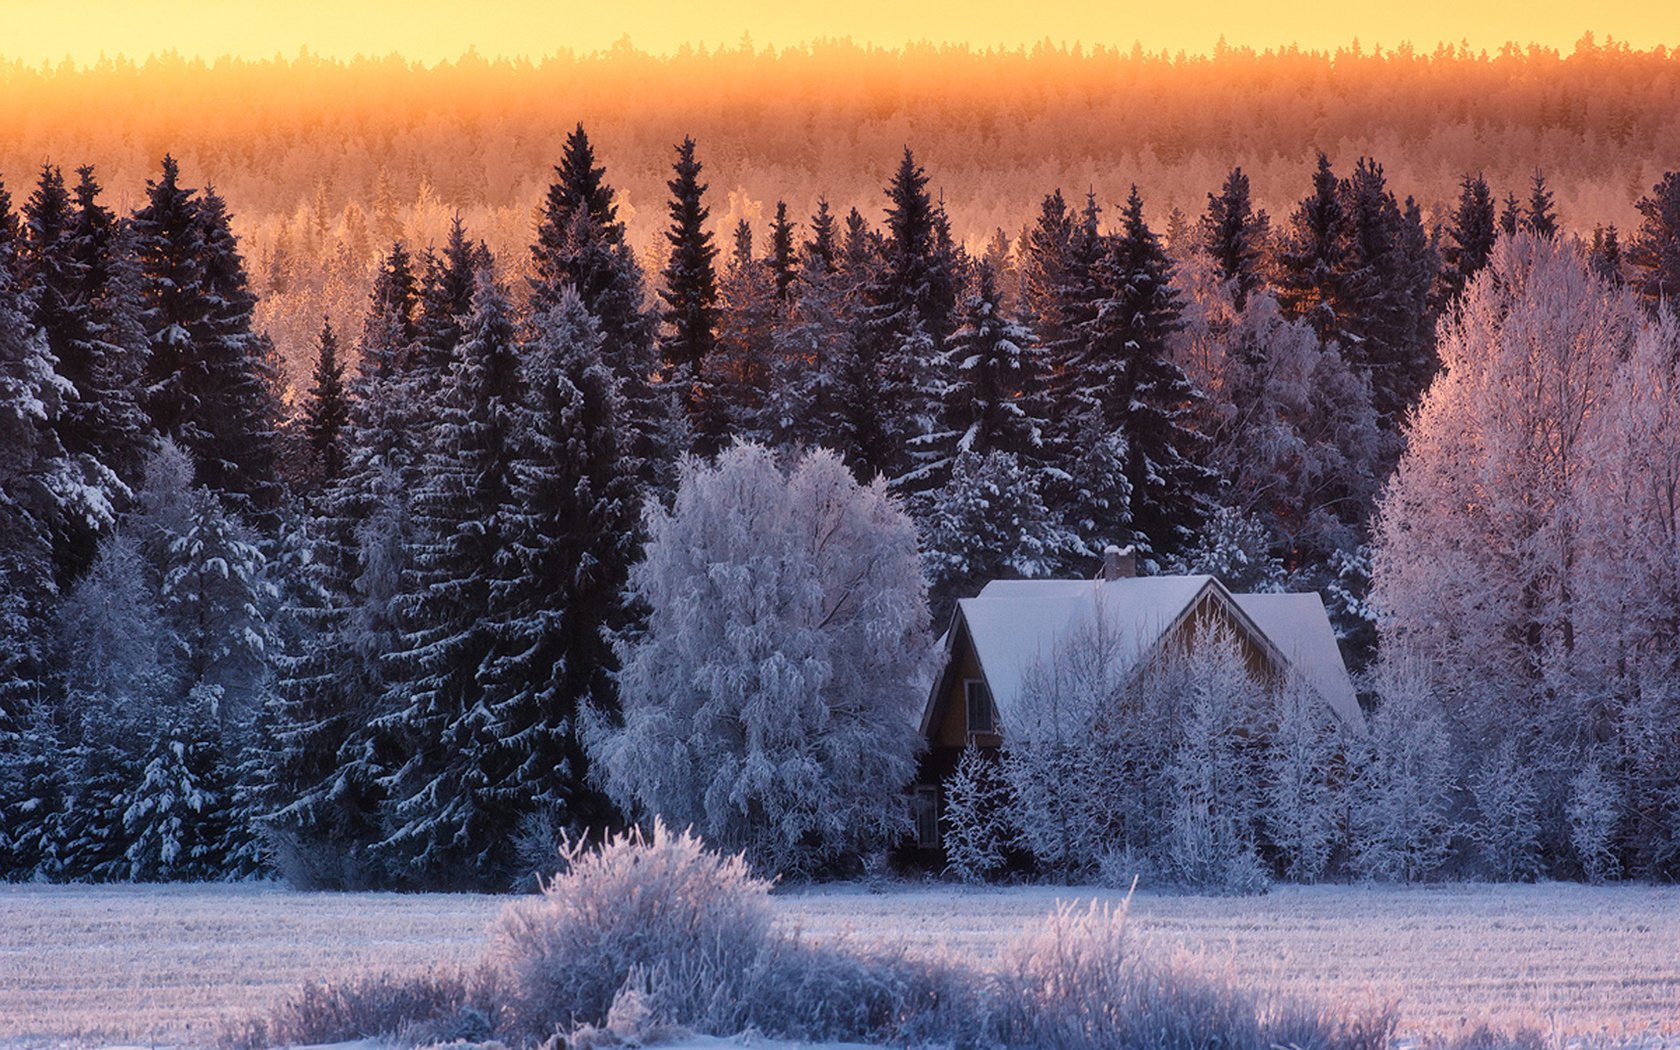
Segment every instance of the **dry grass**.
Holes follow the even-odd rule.
[[[1666,1025],[1669,1045],[1680,1047],[1680,888],[1545,886],[1404,888],[1286,887],[1260,898],[1179,898],[1140,894],[1131,905],[1132,929],[1163,947],[1181,945],[1242,984],[1329,1000],[1399,999],[1403,1036],[1456,1035],[1484,1021],[1498,1028],[1531,1027],[1560,1044],[1577,1035],[1637,1036]],[[214,885],[198,887],[90,887],[0,886],[0,1045],[121,1042],[186,1045],[208,1043],[228,1013],[265,1010],[304,981],[348,977],[370,971],[413,971],[476,959],[503,898],[462,895],[304,894],[264,887]],[[950,951],[989,959],[1006,940],[1039,924],[1058,899],[1088,898],[1091,892],[1038,888],[973,890],[941,885],[870,894],[849,886],[790,892],[774,897],[779,918],[820,939],[902,940],[916,952]]]

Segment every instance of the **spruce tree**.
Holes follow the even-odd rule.
[[[149,350],[145,375],[145,408],[157,433],[180,441],[186,448],[196,448],[204,443],[202,394],[195,379],[200,367],[193,344],[193,333],[203,329],[209,306],[205,292],[203,230],[193,192],[179,184],[179,168],[172,156],[164,156],[161,178],[147,183],[147,203],[132,216],[141,275],[142,320],[147,336]]]
[[[1592,240],[1588,249],[1588,259],[1592,270],[1602,278],[1618,286],[1625,281],[1622,271],[1622,255],[1617,227],[1613,223],[1607,227],[1595,226]]]
[[[646,309],[643,273],[628,242],[604,168],[596,164],[594,150],[581,123],[567,136],[563,157],[545,199],[532,254],[533,268],[531,306],[536,313],[555,305],[570,286],[601,325],[604,357],[620,378],[635,453],[643,461],[643,481],[659,490],[674,482],[672,463],[680,441],[668,396],[650,380],[658,368],[654,316]]]
[[[666,383],[674,384],[683,407],[692,420],[700,410],[703,393],[703,372],[714,349],[719,318],[717,281],[713,263],[718,253],[706,224],[710,211],[702,200],[708,185],[699,181],[702,166],[695,156],[695,142],[686,136],[677,149],[673,178],[666,183],[672,195],[668,208],[671,221],[665,235],[671,251],[663,274],[666,287],[659,292],[665,304],[661,317],[665,330],[660,347]]]
[[[1442,249],[1441,303],[1445,305],[1457,299],[1478,271],[1487,265],[1498,230],[1495,205],[1486,180],[1479,173],[1473,177],[1467,174],[1462,178],[1459,202],[1447,231],[1449,243]]]
[[[507,557],[487,592],[493,644],[480,675],[490,721],[489,790],[503,822],[538,819],[576,835],[612,822],[612,808],[590,783],[581,722],[587,711],[610,720],[616,716],[615,657],[609,640],[630,623],[624,595],[638,533],[637,465],[628,451],[617,378],[602,360],[598,325],[578,299],[567,298],[536,318],[522,351],[525,397],[519,408],[519,447],[513,469],[506,529]]]
[[[1219,194],[1208,193],[1208,209],[1198,223],[1199,245],[1215,262],[1222,277],[1233,283],[1233,300],[1238,311],[1242,310],[1249,294],[1261,283],[1261,267],[1269,221],[1264,212],[1255,213],[1251,204],[1248,176],[1237,166],[1227,177]]]
[[[0,245],[0,448],[5,452],[0,458],[0,739],[17,730],[27,707],[46,699],[45,639],[47,619],[58,592],[52,562],[52,529],[62,510],[62,495],[69,473],[54,425],[62,404],[65,384],[57,374],[45,333],[30,321],[30,304],[14,282],[11,246]]]
[[[1543,171],[1537,168],[1531,179],[1531,190],[1527,213],[1523,221],[1524,228],[1542,237],[1554,237],[1558,231],[1558,223],[1553,207],[1553,195],[1546,182]]]
[[[697,426],[696,451],[703,455],[714,455],[734,439],[764,441],[771,431],[771,374],[776,328],[779,317],[774,270],[763,261],[754,257],[751,227],[742,219],[735,232],[735,246],[721,286],[721,320],[716,344],[701,375],[705,393]]]
[[[772,222],[770,248],[766,262],[774,278],[775,295],[778,302],[785,303],[789,297],[789,290],[797,273],[794,242],[793,223],[788,217],[785,201],[777,201],[775,218]]]
[[[1282,237],[1279,253],[1279,301],[1291,316],[1305,318],[1323,343],[1337,337],[1337,305],[1342,298],[1341,283],[1344,272],[1343,252],[1346,236],[1343,192],[1327,156],[1320,151],[1313,180],[1313,193],[1299,203]]]
[[[1523,213],[1517,197],[1514,192],[1509,192],[1501,209],[1499,222],[1502,233],[1506,236],[1514,236],[1523,225]]]
[[[1661,304],[1673,302],[1680,293],[1680,171],[1670,171],[1636,205],[1642,217],[1641,226],[1626,251],[1631,283],[1647,306],[1654,310]]]
[[[803,244],[803,254],[800,261],[802,273],[808,277],[819,273],[828,274],[835,272],[838,267],[839,244],[836,223],[826,198],[819,198],[817,210],[810,219],[811,237]]]
[[[496,884],[498,852],[504,833],[498,808],[487,799],[487,752],[493,740],[477,674],[494,640],[487,618],[491,580],[509,556],[506,534],[523,391],[512,307],[486,271],[482,272],[453,366],[437,401],[438,417],[413,502],[416,536],[396,607],[400,628],[397,650],[388,657],[387,697],[376,727],[403,762],[386,777],[385,836],[377,848],[394,879],[402,884],[461,888]]]
[[[990,265],[981,264],[974,290],[963,307],[961,326],[952,335],[948,352],[951,386],[945,425],[952,438],[951,451],[1009,452],[1028,465],[1044,462],[1048,409],[1042,398],[1043,352],[1031,330],[1003,314],[997,280]]]
[[[318,339],[317,358],[304,411],[303,427],[315,455],[318,485],[327,486],[336,481],[343,469],[345,454],[343,444],[349,413],[343,363],[339,360],[337,338],[329,319],[325,319]]]
[[[1096,305],[1095,316],[1083,327],[1084,363],[1076,402],[1066,407],[1085,415],[1105,431],[1123,437],[1127,447],[1125,469],[1132,501],[1130,523],[1113,522],[1104,539],[1136,542],[1147,556],[1163,558],[1182,551],[1194,538],[1218,478],[1202,464],[1205,439],[1190,427],[1191,413],[1201,396],[1170,357],[1169,339],[1181,326],[1182,305],[1172,283],[1173,267],[1158,238],[1145,222],[1141,197],[1134,186],[1121,215],[1121,229],[1109,242],[1097,269],[1102,298]]]

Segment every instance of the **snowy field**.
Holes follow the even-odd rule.
[[[1206,899],[1139,894],[1132,906],[1133,928],[1166,950],[1185,950],[1243,982],[1361,1003],[1373,998],[1400,1000],[1403,1034],[1451,1033],[1483,1021],[1504,1028],[1531,1027],[1561,1043],[1573,1035],[1632,1036],[1666,1031],[1669,1046],[1680,1046],[1680,887],[1542,885],[1410,888],[1284,887],[1262,898]],[[0,886],[0,1045],[125,1043],[201,1046],[214,1038],[220,1018],[267,1005],[303,981],[371,970],[420,970],[434,963],[471,961],[504,898],[467,895],[302,894],[271,887],[213,886]],[[785,921],[816,937],[904,941],[917,951],[949,951],[984,958],[1064,899],[1085,899],[1091,892],[1041,887],[969,890],[944,885],[904,887],[878,894],[847,886],[783,892],[775,899]]]

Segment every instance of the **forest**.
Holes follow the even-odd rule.
[[[801,218],[824,196],[842,216],[854,206],[873,218],[902,146],[910,143],[931,173],[957,241],[976,252],[1000,229],[1018,240],[1050,187],[1118,203],[1135,182],[1161,229],[1175,209],[1190,217],[1233,165],[1250,176],[1255,208],[1286,215],[1319,148],[1344,163],[1376,155],[1400,196],[1415,196],[1431,229],[1450,218],[1461,174],[1481,172],[1499,196],[1522,195],[1535,168],[1544,168],[1560,209],[1580,228],[1637,225],[1635,205],[1680,151],[1680,59],[1664,48],[1645,50],[1586,34],[1567,52],[1511,45],[1490,54],[1450,43],[1427,50],[1350,45],[1332,52],[1217,47],[1204,56],[1048,44],[1013,52],[926,45],[887,49],[834,40],[779,51],[750,44],[649,55],[628,42],[607,51],[511,62],[472,55],[430,67],[392,56],[336,61],[305,53],[263,61],[200,61],[175,55],[51,67],[0,62],[0,173],[26,179],[47,158],[96,164],[118,210],[132,210],[165,151],[230,202],[258,303],[258,322],[280,349],[289,400],[302,394],[323,313],[342,331],[359,327],[367,290],[389,242],[443,245],[454,214],[491,247],[516,290],[558,145],[580,119],[611,166],[620,222],[645,272],[663,268],[667,152],[687,134],[704,146],[720,230],[744,218],[761,230],[781,199]]]
[[[40,166],[28,192],[0,193],[0,874],[17,880],[198,880],[280,875],[300,886],[467,889],[527,885],[565,840],[659,816],[776,873],[821,875],[871,870],[902,833],[926,661],[956,599],[995,577],[1090,576],[1105,544],[1134,545],[1144,572],[1213,572],[1235,590],[1319,590],[1367,687],[1370,732],[1342,738],[1297,703],[1240,696],[1210,656],[1139,688],[1083,699],[1107,726],[1121,702],[1175,730],[1101,797],[1142,801],[1125,813],[1054,798],[1093,746],[1024,747],[962,790],[1013,793],[1003,825],[978,826],[952,805],[953,874],[984,878],[1003,849],[1050,878],[1090,879],[1127,865],[1188,886],[1252,889],[1272,879],[1655,878],[1680,875],[1680,333],[1667,302],[1680,280],[1680,171],[1641,191],[1629,226],[1571,226],[1543,169],[1502,194],[1473,168],[1454,175],[1441,218],[1394,190],[1378,158],[1317,155],[1276,217],[1259,206],[1239,165],[1157,230],[1138,186],[1119,202],[1043,186],[1024,232],[965,244],[917,154],[899,149],[876,208],[774,205],[763,222],[713,223],[705,154],[691,136],[667,153],[662,251],[637,251],[603,158],[580,123],[567,134],[528,244],[514,261],[456,216],[439,246],[389,239],[355,324],[321,320],[292,396],[226,200],[166,155],[130,211],[111,209],[93,167]]]

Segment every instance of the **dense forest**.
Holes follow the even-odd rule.
[[[1451,216],[1460,175],[1481,171],[1498,194],[1524,195],[1534,169],[1544,168],[1560,209],[1580,228],[1636,225],[1635,203],[1680,154],[1680,55],[1585,37],[1568,53],[1511,46],[1490,54],[1461,47],[1263,51],[1222,47],[1203,57],[1089,47],[990,52],[924,45],[889,51],[836,41],[780,51],[741,46],[656,56],[629,47],[522,63],[467,56],[430,68],[392,57],[339,62],[312,56],[205,63],[174,56],[54,68],[0,64],[0,171],[19,179],[49,157],[96,164],[118,210],[131,210],[164,151],[231,203],[261,322],[281,352],[289,399],[302,394],[322,314],[353,332],[380,258],[393,240],[442,246],[456,213],[492,250],[517,294],[555,145],[581,119],[613,166],[618,217],[644,271],[663,267],[667,150],[688,134],[704,145],[720,230],[745,219],[762,230],[779,199],[803,217],[824,197],[839,215],[855,206],[872,218],[901,146],[909,142],[932,173],[955,239],[976,253],[1000,229],[1019,239],[1049,186],[1115,203],[1136,183],[1159,230],[1175,208],[1190,217],[1233,165],[1249,174],[1255,208],[1286,215],[1299,195],[1301,173],[1321,149],[1347,165],[1362,154],[1380,157],[1399,196],[1414,195],[1431,228]],[[110,99],[124,99],[122,119],[111,118]]]
[[[918,156],[898,149],[878,208],[773,205],[762,222],[714,223],[706,157],[693,137],[660,154],[667,173],[661,251],[637,251],[601,156],[580,124],[567,133],[528,244],[511,260],[456,215],[438,246],[385,238],[355,323],[318,318],[308,369],[290,400],[227,202],[167,157],[125,215],[106,205],[94,168],[40,167],[28,192],[0,193],[0,617],[0,872],[15,879],[205,879],[279,872],[301,885],[465,888],[514,885],[548,860],[554,841],[650,814],[712,814],[760,866],[786,871],[844,871],[901,829],[914,726],[887,741],[953,600],[996,576],[1089,576],[1106,543],[1134,545],[1145,572],[1216,572],[1235,590],[1320,590],[1356,666],[1371,668],[1372,732],[1340,748],[1301,714],[1277,740],[1326,749],[1274,764],[1213,704],[1185,714],[1218,720],[1145,788],[1193,767],[1260,785],[1225,839],[1261,877],[1672,877],[1680,871],[1676,384],[1680,342],[1666,298],[1680,283],[1680,172],[1645,187],[1631,227],[1570,225],[1543,170],[1495,187],[1472,167],[1453,176],[1439,218],[1394,190],[1379,160],[1315,155],[1276,214],[1257,207],[1246,170],[1223,171],[1197,206],[1156,225],[1137,186],[1116,205],[1084,189],[1040,195],[1023,233],[965,244]],[[1098,820],[1081,854],[1037,852],[1030,817],[1014,833],[1043,871],[1084,878],[1113,852]],[[1314,864],[1297,864],[1283,813],[1315,814]],[[775,697],[814,704],[794,719]]]

